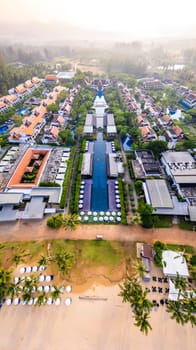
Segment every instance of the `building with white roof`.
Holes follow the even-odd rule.
[[[182,277],[188,277],[189,275],[188,269],[185,257],[183,255],[181,252],[177,252],[169,250],[166,250],[162,252],[162,254],[163,272],[165,276],[171,277],[175,277],[178,275]]]

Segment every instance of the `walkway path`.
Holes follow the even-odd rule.
[[[74,231],[65,231],[63,228],[56,230],[51,229],[46,226],[46,219],[41,221],[19,221],[15,223],[0,224],[0,242],[13,241],[37,240],[64,239],[95,239],[97,234],[102,234],[105,240],[130,241],[144,241],[150,243],[152,243],[157,240],[170,243],[179,244],[185,244],[194,246],[196,249],[196,232],[181,230],[175,224],[173,228],[165,229],[145,229],[139,226],[109,225],[96,224],[90,225],[81,225]]]

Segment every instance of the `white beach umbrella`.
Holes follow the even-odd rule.
[[[17,284],[20,280],[20,278],[18,277],[14,277],[14,284]]]
[[[29,277],[26,277],[27,282],[28,281],[31,281],[31,277],[27,276]]]
[[[78,220],[81,221],[82,217],[81,219],[81,216],[78,216]]]
[[[106,216],[109,216],[110,214],[110,212],[108,210],[106,213]]]
[[[45,279],[44,275],[40,275],[39,278],[39,282],[43,282]]]
[[[99,218],[95,217],[94,216],[93,221],[97,222],[99,220],[97,219]]]
[[[81,198],[79,201],[80,204],[83,204],[83,200]]]
[[[22,300],[21,304],[24,305],[28,304],[27,303],[27,301],[26,300]]]
[[[104,221],[108,221],[108,216],[104,216]]]
[[[66,306],[70,306],[72,302],[72,299],[70,298],[66,298],[65,300],[65,304]]]
[[[60,293],[64,293],[65,287],[63,286],[62,285],[59,289]]]
[[[44,287],[44,292],[47,293],[50,291],[50,287],[47,285],[45,286]]]
[[[84,185],[85,183],[85,181],[83,179],[81,182],[81,185]]]
[[[28,305],[33,305],[34,301],[34,300],[35,299],[31,298],[28,303]]]
[[[88,211],[87,215],[88,213],[88,215],[92,215],[92,211]]]
[[[109,219],[110,221],[114,221],[114,220],[113,216],[110,216]]]
[[[41,265],[39,268],[39,271],[43,271],[47,268],[46,267],[45,265]]]
[[[115,188],[116,189],[118,189],[118,185],[116,183]]]
[[[79,204],[78,206],[80,210],[81,209],[83,208],[83,204]]]
[[[36,292],[36,288],[37,287],[33,286],[32,291],[32,293],[35,293]]]
[[[29,265],[26,269],[26,273],[30,273],[31,271],[31,267]]]
[[[117,197],[115,201],[117,202],[115,203],[120,203],[120,199],[118,198]]]
[[[55,291],[55,287],[53,286],[51,286],[51,292],[54,292]]]
[[[121,216],[121,212],[119,210],[117,213],[118,216]]]
[[[81,217],[82,216],[85,214],[82,210],[80,213]]]
[[[88,221],[89,217],[88,219],[88,216],[84,216],[84,221]]]
[[[57,298],[54,302],[56,306],[59,306],[61,302],[60,298]]]
[[[86,186],[82,185],[81,184],[80,189],[84,189],[84,187]]]
[[[12,304],[12,300],[13,299],[9,298],[7,299],[6,300],[6,305],[9,306]]]
[[[38,292],[42,292],[43,290],[43,286],[38,286],[37,289]]]
[[[120,219],[122,218],[118,217],[115,219],[119,222],[122,220]]]
[[[97,216],[97,212],[95,210],[93,213],[94,216]]]
[[[66,292],[69,293],[72,291],[72,287],[69,285],[67,286],[66,287]]]
[[[120,196],[119,195],[115,195],[116,200],[117,199],[120,199]]]
[[[38,298],[36,298],[38,297],[34,298],[33,303],[35,306],[37,303]]]
[[[119,194],[119,190],[116,189],[115,192],[117,194]]]
[[[103,216],[104,215],[104,211],[100,211],[100,215]]]
[[[32,272],[37,272],[38,270],[38,266],[33,266],[32,268]]]
[[[47,300],[47,305],[51,305],[53,302],[53,300],[50,296]]]
[[[18,305],[20,302],[20,298],[16,297],[15,299],[14,297],[13,303],[14,305]]]
[[[45,278],[46,283],[47,282],[51,281],[51,279],[52,279],[50,275],[47,275]]]
[[[104,222],[102,221],[104,220],[102,216],[100,216],[99,219],[100,222]]]
[[[122,207],[121,206],[119,203],[115,206],[118,208]]]
[[[80,190],[80,194],[84,194],[84,190]]]
[[[115,181],[115,184],[118,184],[118,181]]]
[[[113,210],[111,214],[114,216],[116,216],[116,212],[114,211]]]
[[[26,272],[26,268],[25,267],[21,267],[20,270],[21,275],[22,274]]]
[[[83,199],[84,195],[82,193],[81,195],[80,193],[79,198]]]

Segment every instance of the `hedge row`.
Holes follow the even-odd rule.
[[[61,198],[60,203],[60,207],[62,210],[65,206],[67,195],[70,183],[71,176],[72,172],[73,164],[75,153],[75,146],[73,146],[70,155],[70,159],[69,159],[66,173],[64,179],[63,185]]]
[[[118,178],[119,188],[120,201],[121,205],[121,220],[122,224],[127,224],[126,215],[125,207],[124,194],[124,184],[121,178],[120,177]]]

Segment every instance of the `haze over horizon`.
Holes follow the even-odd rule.
[[[165,0],[162,5],[156,0],[141,0],[136,3],[129,0],[121,0],[120,2],[112,3],[110,1],[100,0],[96,3],[91,0],[73,0],[69,2],[61,0],[17,0],[6,2],[0,1],[0,13],[1,31],[4,26],[7,28],[6,24],[11,23],[11,30],[16,29],[14,34],[17,39],[17,34],[21,34],[21,28],[31,28],[31,35],[35,29],[33,23],[38,23],[40,27],[47,28],[48,36],[53,32],[57,31],[57,26],[61,27],[65,26],[70,29],[70,36],[75,28],[81,28],[81,33],[82,39],[90,34],[91,40],[94,33],[96,39],[96,33],[103,35],[108,32],[110,39],[112,36],[118,40],[119,38],[146,39],[164,37],[172,38],[177,37],[196,37],[196,27],[195,14],[196,6],[194,0],[187,0],[184,5],[177,0]]]

